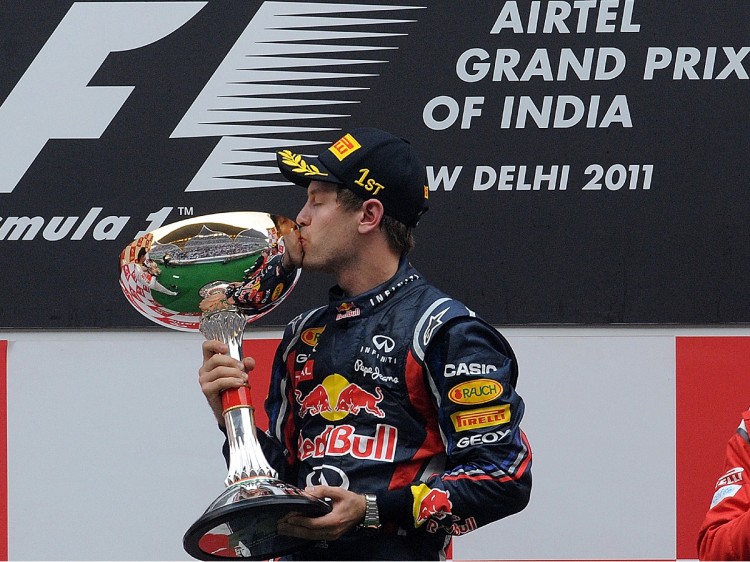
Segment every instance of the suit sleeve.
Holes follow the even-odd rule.
[[[698,551],[700,560],[750,560],[750,485],[748,471],[750,467],[750,444],[745,426],[750,420],[750,410],[743,415],[743,421],[737,431],[728,442],[726,453],[724,475],[719,478],[711,504],[698,534]]]
[[[517,367],[511,347],[493,327],[474,317],[462,317],[448,322],[433,337],[425,352],[424,361],[426,382],[433,396],[446,454],[445,469],[422,482],[413,482],[398,501],[392,493],[382,501],[387,517],[400,517],[399,523],[421,532],[460,535],[522,510],[529,501],[531,486],[531,449],[520,425],[524,412],[524,402],[515,390]]]

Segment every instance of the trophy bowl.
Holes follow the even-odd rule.
[[[281,215],[247,211],[198,216],[158,228],[141,236],[128,245],[120,254],[120,285],[127,299],[140,313],[161,326],[182,331],[200,332],[208,339],[217,339],[226,343],[233,358],[242,361],[242,340],[246,327],[278,306],[296,285],[300,274],[300,269],[284,270],[285,236],[295,236],[296,224]],[[265,458],[257,438],[250,388],[245,386],[223,392],[221,396],[229,448],[229,467],[224,490],[183,536],[183,545],[187,553],[200,560],[242,559],[247,560],[269,559],[299,550],[311,541],[277,534],[277,521],[290,511],[316,517],[331,511],[328,504],[281,480]]]

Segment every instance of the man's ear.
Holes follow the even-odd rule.
[[[380,228],[380,224],[384,215],[384,211],[382,203],[376,199],[370,199],[363,202],[361,210],[361,217],[359,225],[359,229],[360,233],[366,233]]]

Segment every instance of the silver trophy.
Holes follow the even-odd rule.
[[[295,222],[282,216],[258,212],[234,212],[195,217],[159,228],[140,237],[125,248],[120,257],[120,283],[126,297],[137,310],[157,324],[181,331],[199,331],[208,339],[217,339],[227,344],[233,358],[241,361],[243,334],[246,326],[271,311],[289,294],[299,279],[300,269],[288,272],[282,266],[285,236],[294,236]],[[248,560],[269,559],[299,550],[310,541],[277,534],[277,521],[287,513],[294,511],[310,516],[323,515],[331,510],[326,503],[281,480],[265,458],[257,438],[250,388],[246,386],[222,392],[221,397],[229,445],[229,467],[224,490],[184,535],[183,546],[190,555],[201,560],[241,559]]]

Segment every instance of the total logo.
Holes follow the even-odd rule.
[[[294,377],[296,383],[312,380],[314,375],[314,360],[308,359],[304,364],[300,371],[295,371]]]
[[[380,387],[376,387],[373,394],[338,374],[333,374],[328,376],[305,395],[299,389],[295,390],[295,399],[300,407],[299,414],[302,418],[308,415],[319,415],[329,421],[338,421],[350,414],[356,415],[365,412],[379,418],[385,418],[385,413],[378,405],[383,399],[383,394]]]

